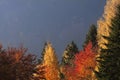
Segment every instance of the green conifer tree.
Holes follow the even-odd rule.
[[[97,29],[95,25],[93,24],[92,24],[89,29],[88,34],[87,32],[85,43],[84,41],[83,47],[84,47],[91,41],[94,48],[97,44],[97,40],[96,39],[97,33]]]
[[[110,28],[109,36],[104,36],[103,34],[103,38],[107,40],[109,42],[107,43],[103,44],[108,48],[101,48],[100,54],[101,53],[99,57],[98,64],[99,62],[98,72],[97,70],[96,74],[98,78],[98,80],[120,80],[120,5],[116,7],[117,11],[115,17],[114,16],[111,20],[111,25],[109,26]]]
[[[68,44],[63,54],[60,68],[60,76],[62,80],[65,80],[65,77],[64,68],[67,66],[71,67],[69,66],[73,67],[74,63],[73,62],[75,55],[75,54],[79,52],[76,44],[72,41],[70,44]]]
[[[73,65],[72,61],[73,61],[75,54],[78,53],[78,49],[76,44],[72,41],[70,44],[68,44],[63,54],[62,60],[61,64],[64,65]]]

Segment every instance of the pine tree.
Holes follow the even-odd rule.
[[[79,52],[76,44],[72,41],[70,44],[68,44],[63,54],[63,55],[60,68],[61,75],[61,79],[64,79],[62,80],[66,79],[66,73],[64,69],[67,67],[65,66],[73,67],[74,63],[73,62],[75,55],[75,54]]]
[[[104,36],[103,34],[103,38],[109,42],[104,44],[102,44],[106,46],[106,48],[101,48],[99,60],[98,59],[99,65],[98,72],[96,72],[98,79],[99,80],[120,80],[120,4],[117,6],[116,7],[117,13],[116,11],[115,18],[114,16],[111,20],[111,25],[109,26],[110,32],[109,31],[109,36]]]
[[[59,71],[59,64],[57,58],[57,57],[53,48],[51,44],[51,43],[48,42],[45,48],[45,52],[43,60],[43,64],[46,68],[45,72],[46,70],[45,76],[46,80],[60,80],[60,78],[59,74],[60,76]]]
[[[93,24],[92,24],[89,29],[89,31],[86,36],[86,39],[83,45],[84,48],[89,42],[92,42],[93,47],[95,47],[97,44],[96,35],[97,37],[97,29],[95,25]]]
[[[73,65],[73,60],[76,53],[78,53],[78,49],[76,44],[72,41],[70,44],[68,44],[63,54],[62,60],[61,64],[64,65]]]

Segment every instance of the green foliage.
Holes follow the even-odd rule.
[[[62,60],[61,64],[64,65],[73,65],[73,62],[72,62],[74,58],[76,53],[78,53],[78,49],[76,44],[72,41],[70,44],[68,44],[63,54]]]
[[[97,29],[95,25],[93,24],[92,24],[89,29],[88,34],[87,32],[85,43],[84,41],[83,47],[84,47],[90,42],[92,42],[93,47],[95,47],[97,44],[96,35],[97,37]]]
[[[117,12],[115,17],[111,20],[110,33],[111,34],[107,37],[108,36],[104,36],[103,35],[104,39],[108,40],[108,43],[103,45],[106,45],[107,49],[101,49],[101,50],[100,54],[101,53],[99,58],[101,59],[99,61],[98,59],[99,65],[99,72],[96,72],[96,74],[98,78],[98,80],[120,80],[120,4],[117,8]]]

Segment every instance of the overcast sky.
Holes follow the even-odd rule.
[[[85,38],[86,32],[87,32],[90,25],[92,24],[96,24],[96,22],[102,15],[105,3],[105,0],[0,0],[0,42],[2,43],[4,48],[7,46],[19,46],[22,42],[26,48],[27,47],[29,52],[32,52],[38,55],[40,55],[42,49],[45,41],[50,41],[55,49],[58,56],[61,57],[62,54],[67,44],[71,42],[73,39],[78,46],[80,50]]]

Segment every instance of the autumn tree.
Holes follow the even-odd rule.
[[[51,44],[52,43],[47,42],[47,44],[45,48],[45,52],[43,60],[43,65],[46,66],[46,70],[45,75],[46,80],[60,80],[59,71],[59,64],[57,58],[57,57],[53,48]]]
[[[78,53],[78,49],[76,44],[72,41],[70,44],[68,44],[63,54],[62,61],[61,60],[61,65],[64,65],[62,66],[67,65],[73,65],[73,60],[76,53]]]
[[[95,25],[93,23],[90,27],[88,32],[86,36],[86,40],[84,41],[83,48],[91,41],[94,48],[97,44],[97,29]]]
[[[0,49],[0,80],[31,80],[33,77],[33,75],[32,75],[34,71],[34,67],[36,66],[36,57],[34,55],[30,54],[26,54],[26,49],[21,47],[22,48],[10,48],[10,47],[7,49]]]
[[[117,2],[119,1],[119,5],[118,3],[116,3],[115,12],[116,10],[115,15],[115,16],[111,18],[111,22],[110,23],[111,25],[109,27],[110,32],[109,30],[109,36],[104,35],[101,37],[108,41],[109,42],[102,44],[106,46],[106,48],[101,48],[100,54],[101,52],[98,62],[99,62],[99,66],[98,71],[96,74],[97,74],[98,80],[120,80],[120,0],[114,0]],[[115,2],[111,4],[113,4],[116,2],[112,1]]]
[[[93,50],[92,42],[89,42],[87,46],[86,44],[86,47],[77,54],[75,54],[74,63],[75,66],[71,66],[67,65],[62,68],[62,72],[64,73],[65,77],[63,80],[95,80],[95,78],[96,78],[94,74],[94,70],[96,66],[96,52],[97,48],[94,48]]]
[[[60,79],[63,80],[80,80],[78,79],[77,79],[75,70],[73,66],[65,65],[64,68],[63,66],[61,71],[64,73],[64,77]]]
[[[94,80],[94,77],[93,72],[95,68],[96,64],[96,56],[95,58],[96,54],[96,50],[94,50],[92,49],[93,45],[92,47],[92,42],[89,42],[88,45],[86,45],[85,49],[81,51],[77,54],[75,56],[75,61],[74,59],[75,66],[74,70],[75,69],[73,73],[77,75],[74,77],[78,78],[75,80]]]

